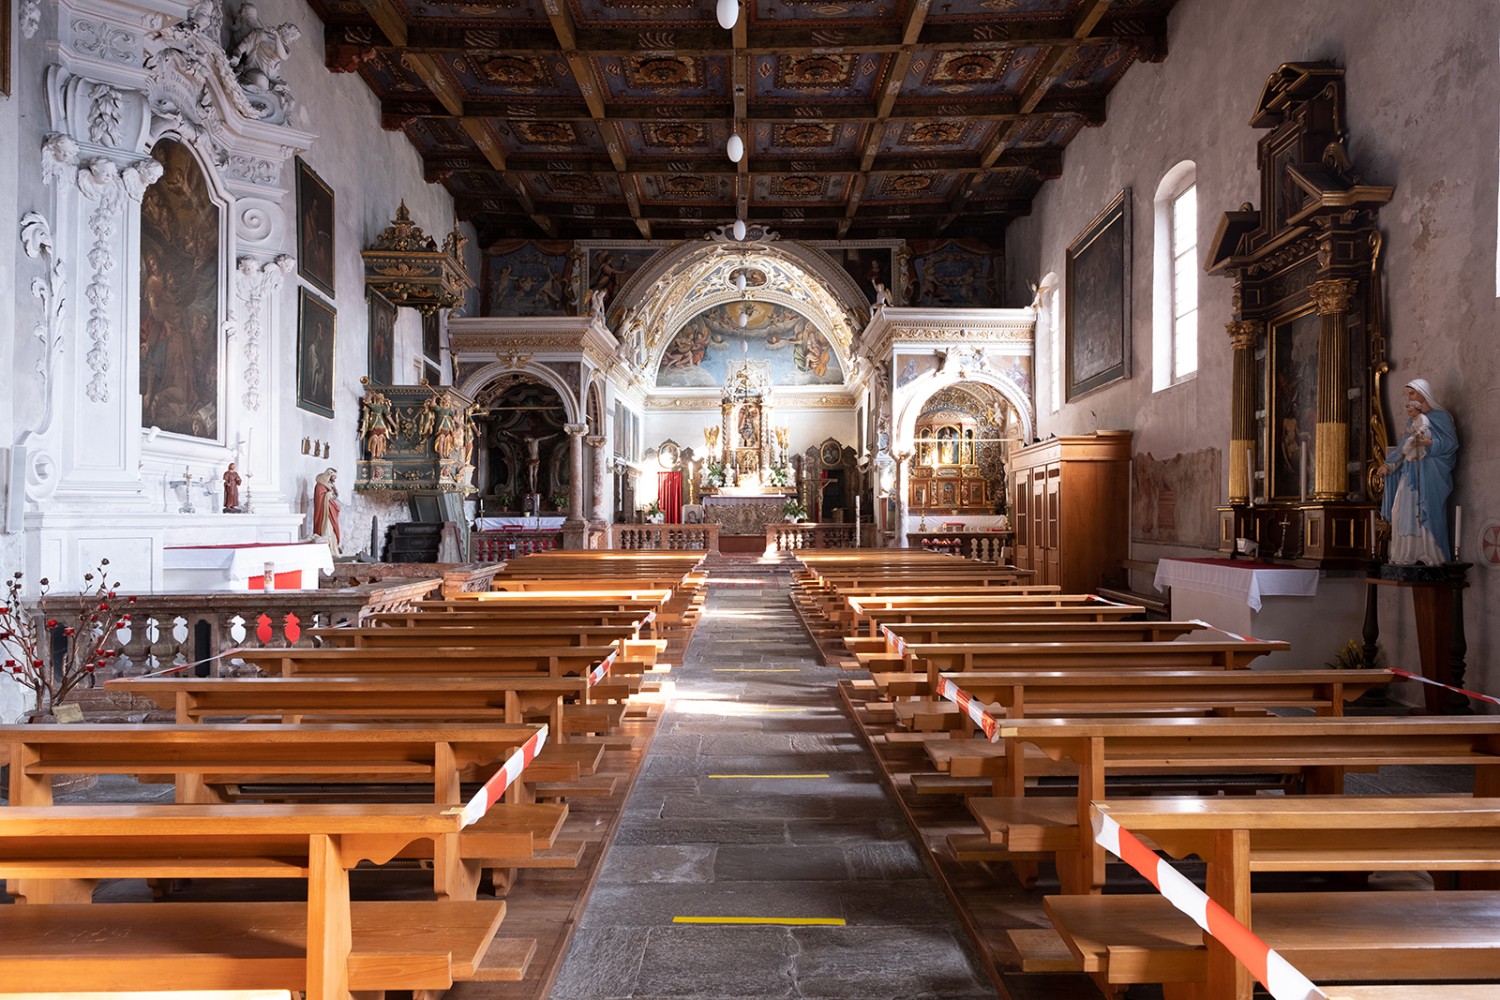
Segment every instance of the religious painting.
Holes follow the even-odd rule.
[[[369,290],[369,379],[377,385],[392,385],[394,376],[394,365],[396,306],[378,292]]]
[[[584,297],[584,309],[594,291],[604,291],[606,304],[613,303],[622,289],[636,271],[660,251],[653,248],[641,249],[606,247],[602,248],[591,248],[588,253],[588,282]]]
[[[441,355],[441,340],[440,317],[437,311],[422,314],[422,354],[434,364],[439,364]]]
[[[484,258],[483,315],[511,317],[558,316],[566,314],[571,274],[568,256],[573,244],[567,241],[530,241],[513,239],[500,241],[488,248]]]
[[[161,179],[146,189],[141,202],[140,327],[140,385],[143,427],[210,440],[219,439],[220,372],[219,269],[221,217],[199,163],[187,145],[166,138],[157,142],[151,154],[164,167]]]
[[[935,373],[939,367],[938,360],[931,350],[924,354],[897,356],[897,387],[903,387],[924,375]]]
[[[994,307],[1000,304],[1001,255],[996,251],[978,244],[951,240],[942,242],[914,244],[911,264],[916,290],[910,299],[912,304],[921,306]]]
[[[875,286],[877,282],[895,295],[895,289],[892,284],[893,250],[888,247],[851,247],[827,250],[858,285],[871,304],[877,299]]]
[[[336,332],[336,313],[334,308],[304,288],[299,288],[299,303],[297,357],[297,407],[329,417],[334,417],[334,363]]]
[[[1066,272],[1066,399],[1070,401],[1130,376],[1130,236],[1129,189],[1123,190],[1068,248]]]
[[[296,180],[298,267],[299,275],[329,296],[335,295],[335,236],[334,194],[331,189],[299,156],[295,161]]]
[[[840,363],[829,341],[808,318],[784,306],[767,302],[743,301],[714,306],[683,323],[664,351],[657,371],[656,384],[661,387],[720,386],[727,384],[729,360],[764,362],[770,367],[772,385],[841,385],[844,379]]]
[[[1270,401],[1270,496],[1274,499],[1298,499],[1305,488],[1311,490],[1314,462],[1317,417],[1318,349],[1322,320],[1315,311],[1310,309],[1300,314],[1272,323],[1268,394]]]

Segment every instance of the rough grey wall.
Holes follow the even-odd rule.
[[[1135,65],[1109,99],[1107,124],[1081,134],[1066,152],[1063,177],[1048,184],[1030,216],[1011,225],[1007,238],[1008,301],[1027,299],[1027,283],[1052,270],[1063,274],[1065,247],[1122,186],[1133,188],[1133,378],[1050,413],[1046,373],[1038,376],[1041,433],[1077,433],[1100,427],[1132,427],[1136,451],[1164,458],[1205,448],[1225,449],[1229,432],[1230,351],[1223,324],[1230,319],[1229,282],[1205,275],[1200,284],[1200,370],[1194,381],[1151,393],[1152,198],[1164,171],[1185,158],[1197,162],[1200,248],[1207,245],[1223,211],[1260,200],[1254,146],[1262,132],[1246,125],[1267,76],[1284,62],[1329,59],[1345,67],[1350,154],[1355,167],[1372,183],[1395,185],[1395,199],[1380,213],[1385,242],[1391,396],[1408,377],[1426,376],[1457,420],[1463,442],[1453,499],[1464,507],[1464,557],[1475,558],[1481,527],[1500,516],[1500,445],[1491,415],[1500,396],[1500,353],[1496,344],[1497,149],[1500,33],[1500,7],[1489,0],[1460,0],[1438,5],[1414,0],[1225,3],[1220,0],[1181,0],[1170,19],[1170,57],[1161,65]],[[1475,566],[1466,598],[1469,680],[1481,690],[1500,693],[1500,664],[1492,664],[1500,637],[1500,567]],[[1415,634],[1407,595],[1393,592],[1381,595],[1382,642],[1390,664],[1416,668]],[[1175,551],[1136,542],[1133,553],[1147,559]],[[1228,495],[1225,461],[1217,496]]]

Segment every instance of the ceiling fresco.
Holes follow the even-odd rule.
[[[843,372],[832,346],[811,321],[799,313],[780,304],[748,300],[713,306],[684,323],[662,353],[656,376],[657,387],[706,387],[727,385],[729,361],[761,361],[770,366],[772,385],[790,386],[843,384]]]
[[[311,0],[324,25],[325,62],[332,70],[358,73],[378,98],[385,127],[403,131],[425,161],[427,179],[445,184],[485,245],[499,239],[695,239],[736,219],[773,224],[786,239],[973,239],[1001,243],[1007,221],[1026,214],[1042,183],[1060,174],[1063,150],[1081,129],[1103,124],[1108,94],[1133,64],[1167,57],[1167,20],[1176,0],[744,0],[733,30],[719,27],[713,0],[671,4],[653,0],[491,0],[457,4],[424,0]],[[738,165],[725,156],[725,142],[737,132],[748,150]]]

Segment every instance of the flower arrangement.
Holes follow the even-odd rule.
[[[728,477],[726,464],[721,461],[711,460],[707,462],[704,480],[705,486],[719,488],[726,486]]]
[[[494,502],[497,508],[501,510],[510,510],[513,500],[513,496],[508,492],[496,492],[494,495]]]
[[[568,507],[569,501],[568,495],[559,493],[550,497],[550,502],[554,509],[559,511],[564,510]]]
[[[790,471],[788,467],[784,465],[777,465],[770,468],[767,475],[767,481],[768,485],[779,487],[787,487],[790,483]]]
[[[129,627],[130,613],[121,611],[116,582],[110,584],[106,571],[109,561],[104,558],[94,572],[84,574],[85,588],[77,595],[76,606],[43,621],[39,606],[29,606],[23,599],[23,574],[17,571],[6,583],[6,594],[0,610],[0,652],[4,671],[34,693],[36,711],[46,711],[64,703],[75,688],[93,686],[95,669],[104,667],[120,650],[106,648],[117,641],[116,631]],[[46,598],[51,587],[47,578],[39,580],[40,596]],[[132,596],[125,603],[135,603]]]
[[[797,499],[787,500],[782,509],[783,516],[790,521],[799,521],[807,517],[808,513],[806,507]]]

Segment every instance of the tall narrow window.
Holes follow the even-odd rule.
[[[1192,184],[1171,201],[1172,307],[1172,381],[1177,382],[1197,371],[1197,336],[1198,290],[1196,185]]]
[[[1155,229],[1153,292],[1153,390],[1161,390],[1190,378],[1196,373],[1198,361],[1197,328],[1198,306],[1198,219],[1196,201],[1196,168],[1192,161],[1183,161],[1168,171],[1158,187],[1154,201]]]

